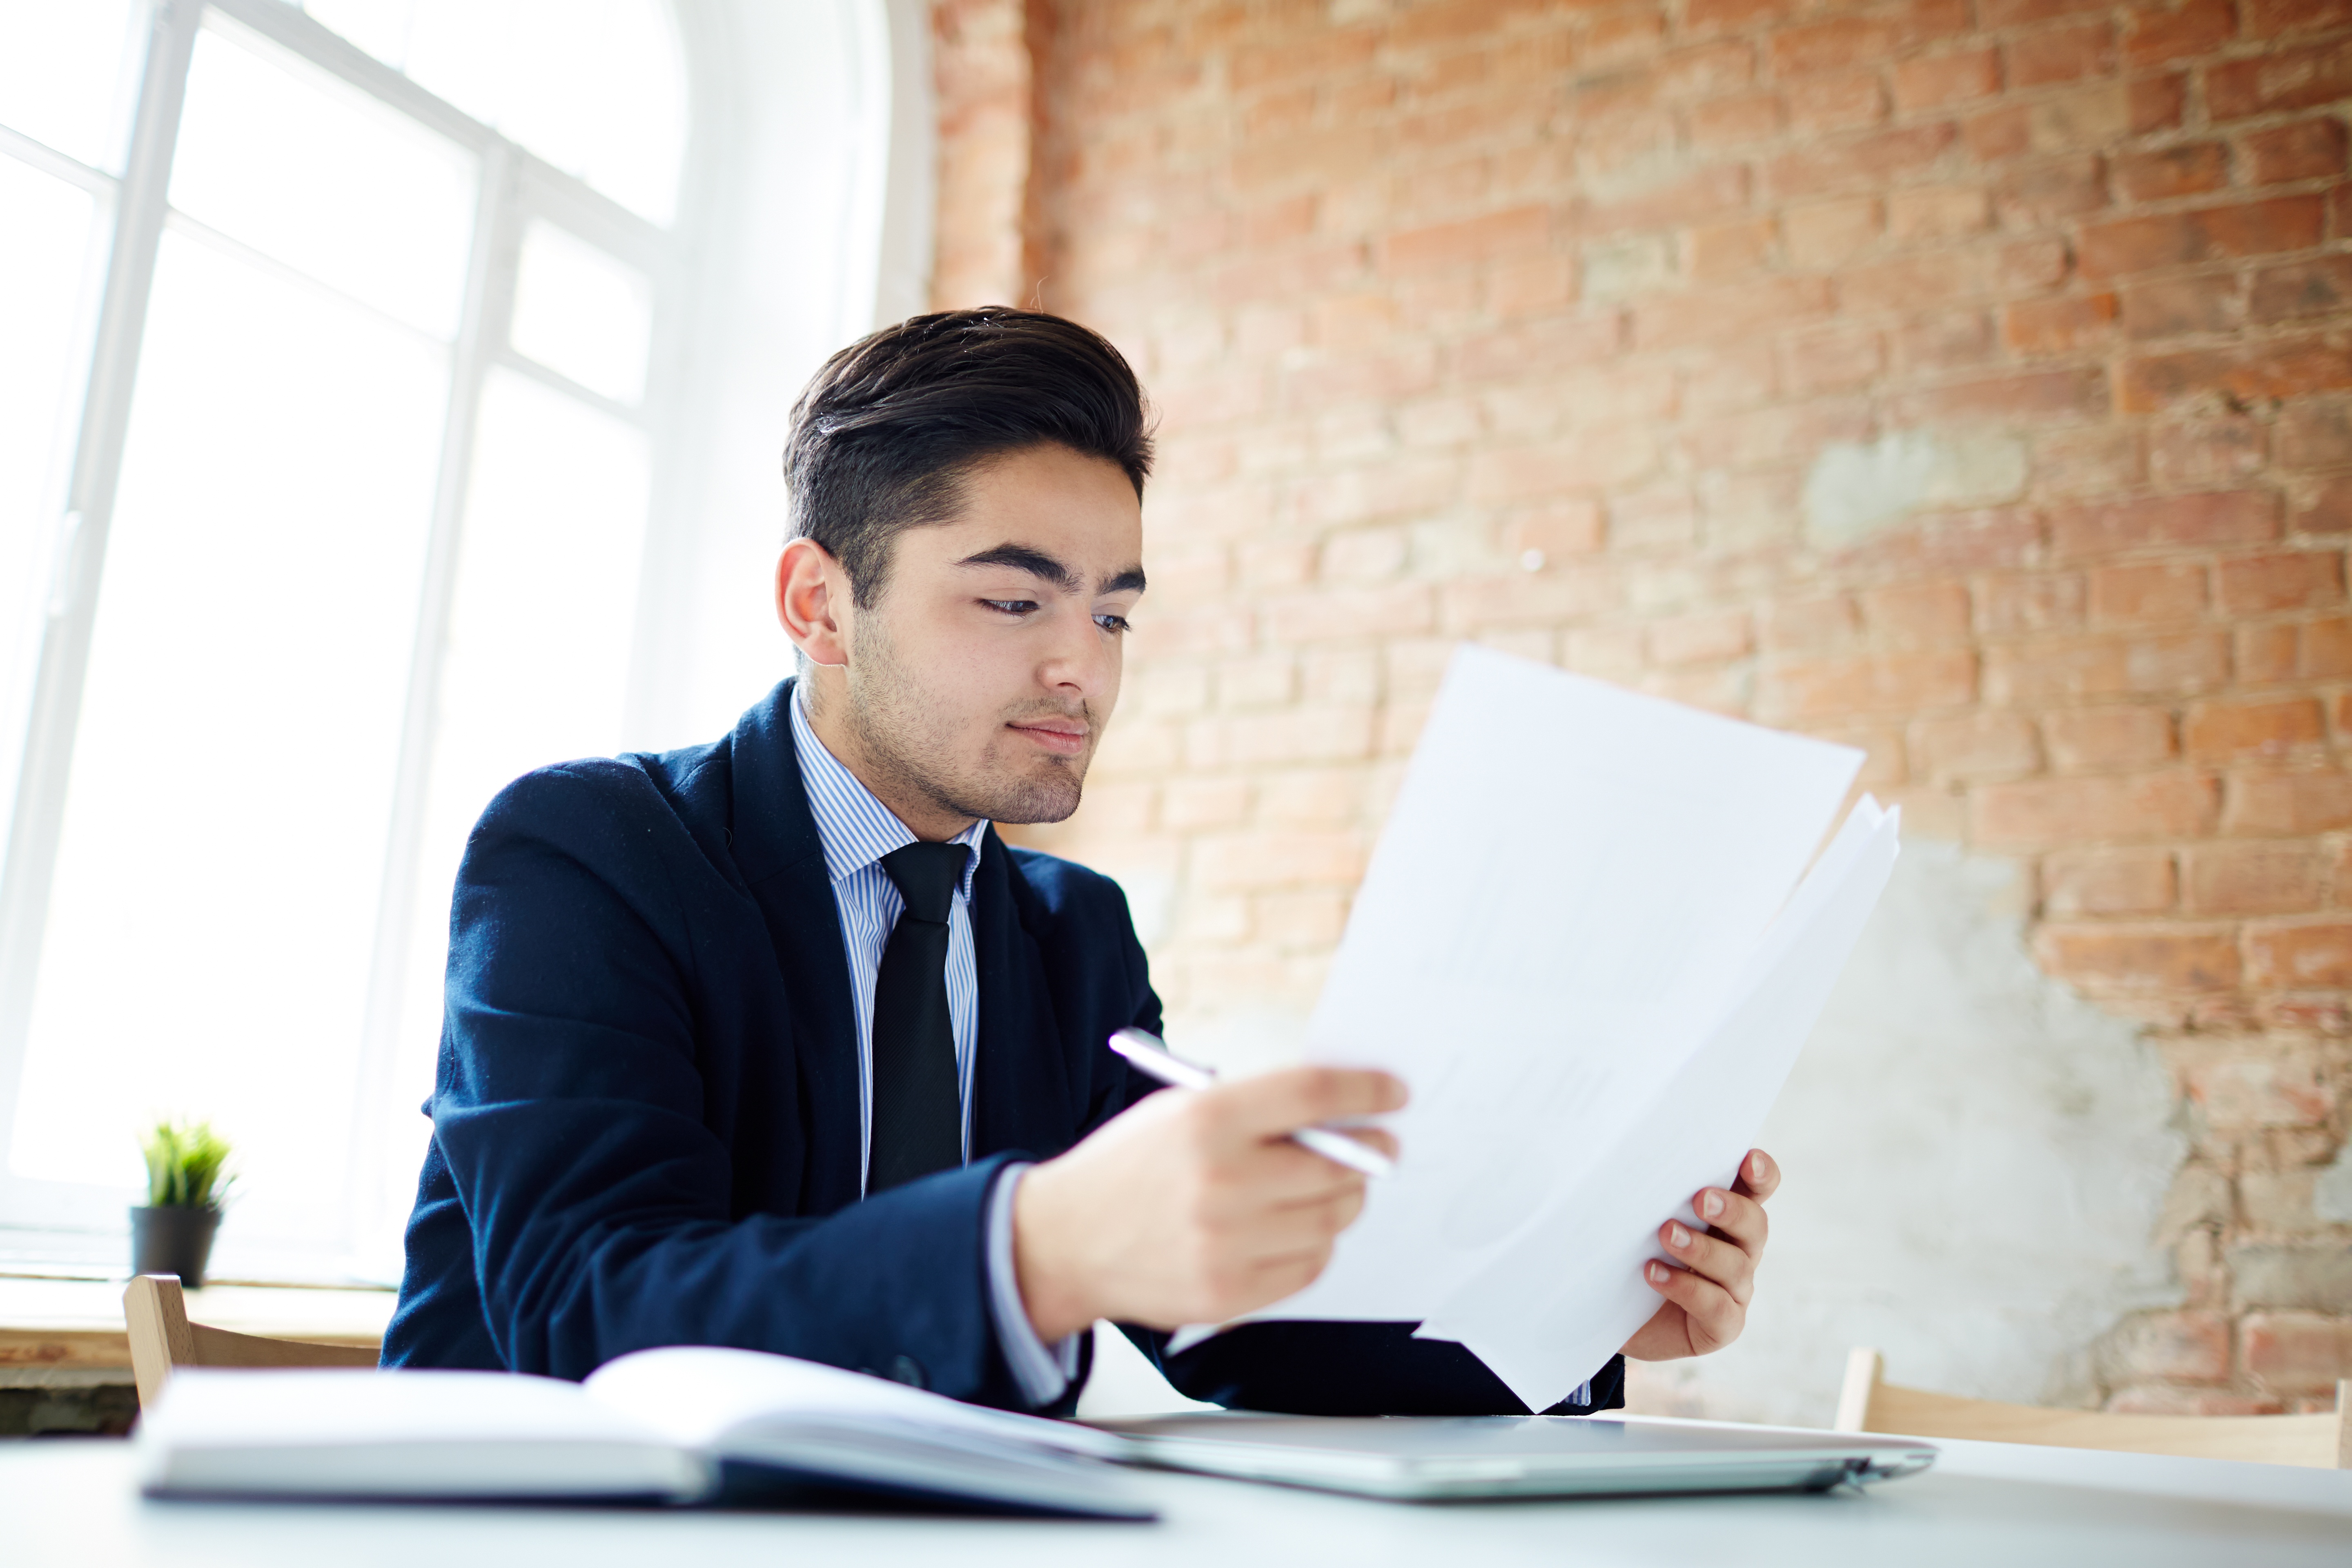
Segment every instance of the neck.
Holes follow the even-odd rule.
[[[831,666],[811,666],[799,677],[807,689],[806,714],[812,731],[839,763],[919,839],[931,842],[949,842],[971,827],[977,819],[947,807],[908,778],[908,770],[887,758],[877,755],[850,720],[844,668]]]

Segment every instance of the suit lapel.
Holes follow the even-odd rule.
[[[1060,1034],[1038,945],[1020,921],[1013,882],[1020,875],[992,826],[983,837],[982,860],[974,879],[972,920],[978,983],[978,1026],[974,1066],[971,1154],[974,1161],[1007,1150],[1044,1156],[1059,1152],[1077,1123],[1065,1076],[1058,1070]]]
[[[764,920],[787,990],[809,1164],[802,1203],[803,1213],[826,1215],[858,1200],[862,1150],[856,1024],[846,960],[826,864],[793,750],[789,709],[793,681],[786,680],[740,722],[732,742],[734,780],[731,831],[739,867]]]

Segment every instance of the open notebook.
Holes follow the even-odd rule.
[[[498,1373],[348,1370],[180,1370],[137,1429],[144,1489],[152,1496],[396,1500],[636,1500],[678,1504],[766,1500],[812,1491],[851,1491],[1006,1510],[1141,1520],[1155,1517],[1103,1460],[1121,1451],[1120,1440],[1076,1425],[981,1408],[869,1376],[786,1357],[724,1348],[668,1348],[622,1356],[580,1383]]]

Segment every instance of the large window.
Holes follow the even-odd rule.
[[[0,0],[0,801],[8,823],[0,925],[0,1251],[110,1248],[137,1176],[134,1129],[159,1114],[210,1115],[239,1146],[244,1191],[222,1245],[251,1268],[381,1268],[414,1179],[437,1029],[449,883],[472,818],[507,779],[548,761],[678,739],[681,680],[745,701],[782,664],[737,635],[724,679],[691,668],[697,573],[734,574],[748,534],[685,513],[728,509],[697,477],[698,373],[727,381],[725,356],[694,353],[721,324],[695,307],[721,223],[696,221],[694,171],[711,206],[740,152],[693,158],[688,46],[662,0]],[[805,325],[777,374],[865,321],[835,298],[796,300]],[[828,36],[874,52],[875,20],[842,4]],[[871,148],[831,164],[845,190],[879,180]],[[857,204],[845,196],[811,220],[856,227]]]

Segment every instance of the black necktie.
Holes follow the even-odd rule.
[[[945,977],[952,897],[965,868],[968,851],[962,845],[917,842],[881,857],[881,865],[901,894],[905,907],[887,943],[877,972],[872,1026],[872,1131],[866,1191],[870,1194],[961,1163],[961,1111],[952,1025]]]

